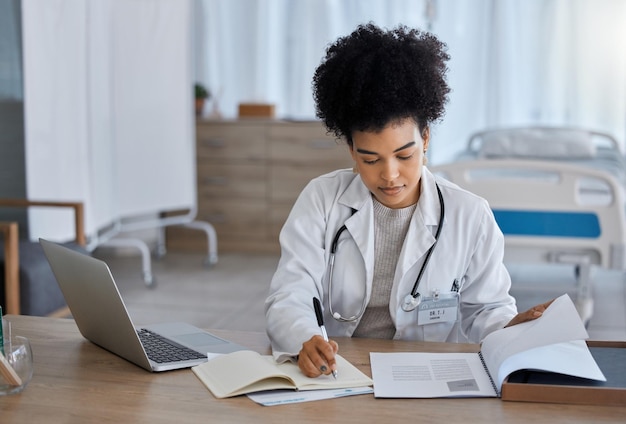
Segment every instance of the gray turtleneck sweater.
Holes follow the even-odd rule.
[[[391,339],[395,334],[395,328],[389,310],[389,301],[397,263],[413,214],[416,208],[416,204],[400,209],[391,209],[383,205],[373,198],[374,206],[375,244],[375,256],[373,282],[371,297],[363,316],[353,335],[355,337],[362,337]]]

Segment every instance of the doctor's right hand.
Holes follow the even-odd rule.
[[[303,374],[308,377],[317,377],[323,374],[329,375],[337,367],[335,359],[335,355],[338,350],[338,344],[332,340],[327,343],[321,335],[314,335],[311,339],[304,343],[298,357],[298,365]]]

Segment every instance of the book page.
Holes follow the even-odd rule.
[[[496,381],[498,388],[501,388],[503,382],[506,377],[513,372],[522,369],[546,371],[601,381],[606,381],[606,378],[600,369],[587,346],[584,340],[579,340],[538,347],[522,352],[505,359],[500,368]]]
[[[217,398],[235,396],[249,391],[268,390],[283,388],[295,389],[294,383],[272,363],[268,361],[265,357],[254,351],[242,350],[218,356],[205,363],[192,367],[194,373]],[[262,382],[255,385],[254,382]]]
[[[378,353],[372,352],[370,355],[375,397],[386,398],[426,398],[449,397],[497,397],[496,392],[478,353],[434,353],[412,352]]]
[[[524,364],[526,352],[539,347],[547,347],[541,351],[539,359],[543,359],[545,367],[562,360],[563,353],[558,349],[558,344],[579,340],[584,340],[588,338],[588,334],[576,309],[569,296],[565,294],[554,300],[540,318],[499,330],[488,335],[484,340],[481,347],[482,354],[489,370],[500,391],[501,383],[512,370],[523,369],[527,368]],[[572,367],[563,368],[566,362],[561,363],[560,372],[568,374],[584,367],[598,366],[590,355],[591,360]],[[501,370],[504,360],[508,360],[506,369],[508,372],[505,376]],[[578,345],[572,346],[579,350],[588,350],[586,345]]]
[[[297,364],[289,362],[275,364],[283,373],[290,376],[290,377],[299,391],[338,388],[348,388],[373,385],[373,381],[366,375],[340,355],[336,355],[337,371],[337,380],[331,375],[324,375],[314,378],[306,377],[300,370]],[[274,361],[272,357],[268,355],[267,360]]]

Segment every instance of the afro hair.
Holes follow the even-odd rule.
[[[325,57],[313,76],[313,95],[316,107],[316,115],[337,138],[344,138],[351,145],[353,131],[380,131],[388,124],[409,118],[413,119],[422,131],[444,115],[444,108],[450,90],[446,81],[448,55],[446,45],[429,33],[401,25],[388,32],[371,23],[357,27],[350,35],[340,38],[327,48]]]

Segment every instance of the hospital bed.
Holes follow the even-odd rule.
[[[626,159],[622,152],[616,139],[609,134],[591,130],[567,127],[530,126],[528,127],[496,128],[480,131],[471,135],[464,150],[457,156],[456,160],[497,159],[513,159],[544,160],[569,163],[607,172],[614,176],[626,188]]]
[[[626,268],[626,228],[623,187],[614,175],[591,167],[556,161],[505,158],[498,160],[485,159],[463,160],[432,167],[433,172],[486,199],[505,237],[505,263],[508,267],[512,265],[567,264],[575,269],[575,303],[583,321],[587,323],[593,314],[593,296],[591,270],[593,266],[622,270]]]

